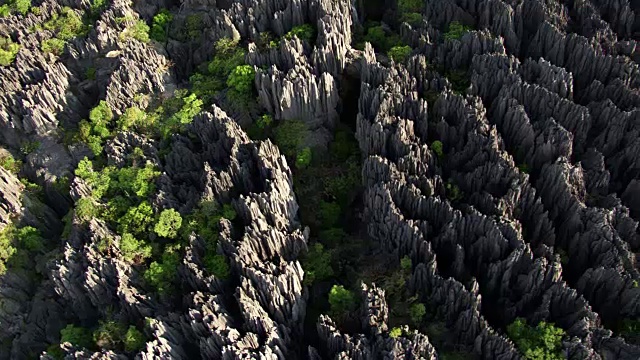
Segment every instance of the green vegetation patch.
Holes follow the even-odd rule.
[[[311,44],[314,42],[317,32],[315,28],[310,24],[305,24],[293,27],[289,32],[284,35],[284,38],[290,40],[295,36],[302,40],[303,40]]]
[[[10,15],[12,11],[16,12],[23,15],[26,15],[32,7],[31,4],[31,0],[7,0],[4,4],[0,6],[0,17],[6,17]]]
[[[388,55],[390,58],[396,62],[403,62],[408,58],[412,51],[412,48],[409,46],[394,46],[389,50]]]
[[[0,275],[4,274],[8,268],[22,267],[28,263],[31,255],[44,249],[45,245],[44,240],[39,231],[35,228],[30,226],[18,227],[13,224],[8,224],[0,233]]]
[[[305,273],[304,282],[306,285],[310,285],[316,281],[322,281],[330,279],[334,274],[331,264],[332,256],[330,251],[325,251],[323,245],[319,243],[316,243],[311,246],[302,264]]]
[[[0,37],[0,66],[9,66],[14,61],[17,54],[20,48],[20,45],[13,42],[10,38]]]
[[[346,289],[341,285],[335,285],[330,289],[328,300],[331,308],[331,312],[334,316],[339,317],[345,316],[345,315],[354,310],[357,306],[357,300],[355,296],[352,291]]]
[[[166,9],[161,9],[153,18],[151,27],[149,37],[154,40],[163,43],[167,41],[168,35],[168,30],[171,23],[173,19],[173,15]]]
[[[562,339],[565,333],[562,329],[556,327],[551,323],[541,322],[535,327],[529,326],[523,318],[519,318],[507,327],[507,333],[514,342],[519,351],[524,354],[525,358],[531,360],[560,360],[565,358],[562,352]]]
[[[449,24],[447,31],[444,34],[445,39],[450,40],[460,40],[463,35],[471,30],[471,27],[464,25],[458,21],[454,21]]]

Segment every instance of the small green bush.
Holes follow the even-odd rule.
[[[338,224],[342,213],[342,210],[339,204],[332,202],[321,201],[319,205],[319,216],[323,227],[328,228],[332,228]]]
[[[48,346],[46,350],[46,354],[51,357],[55,360],[63,360],[65,355],[59,343],[55,344],[52,344]]]
[[[145,346],[146,340],[143,334],[134,326],[130,326],[124,336],[123,342],[124,344],[124,348],[126,352],[138,352],[142,350]]]
[[[205,256],[204,263],[205,267],[208,272],[221,279],[228,279],[230,274],[230,270],[228,262],[225,256],[211,252]]]
[[[14,61],[17,54],[20,48],[20,45],[15,43],[9,38],[0,37],[0,66],[9,66]]]
[[[412,48],[409,46],[394,46],[389,50],[388,55],[393,61],[398,62],[403,62],[408,58],[412,51]]]
[[[7,268],[6,264],[10,260],[17,250],[14,245],[13,239],[14,233],[14,229],[13,225],[7,225],[0,233],[0,276],[6,272]]]
[[[303,143],[308,134],[307,126],[302,121],[296,120],[286,120],[274,129],[274,140],[276,144],[285,155],[291,158],[295,158],[299,149]]]
[[[89,116],[91,127],[91,132],[96,135],[102,138],[108,138],[111,134],[108,128],[109,123],[111,122],[114,116],[112,111],[106,101],[101,100],[98,105],[91,110]]]
[[[14,6],[17,12],[18,12],[23,15],[27,14],[29,11],[31,7],[31,0],[15,0],[14,2]]]
[[[265,114],[266,115],[262,115],[256,122],[257,126],[261,129],[265,129],[270,127],[273,123],[273,119],[271,115]]]
[[[149,35],[150,27],[142,20],[140,19],[135,21],[135,23],[129,28],[127,30],[128,35],[133,38],[141,42],[146,43],[150,41]]]
[[[443,149],[443,145],[441,141],[437,140],[435,140],[431,145],[430,147],[436,155],[437,155],[438,159],[442,160],[444,155]]]
[[[77,327],[71,324],[70,324],[60,331],[61,340],[59,341],[62,343],[68,342],[78,347],[85,348],[89,348],[92,346],[93,342],[91,334],[87,329],[81,327]]]
[[[43,25],[45,29],[53,31],[56,38],[65,42],[76,37],[83,36],[88,32],[88,27],[83,22],[81,16],[72,9],[68,7],[63,7],[60,12],[55,14],[46,22]]]
[[[153,221],[153,210],[151,206],[148,202],[144,201],[137,206],[130,208],[123,217],[119,219],[118,223],[120,232],[123,233],[127,232],[136,235],[143,235],[149,228]]]
[[[240,65],[233,69],[228,78],[226,83],[229,88],[235,92],[238,98],[245,100],[249,100],[253,91],[253,87],[255,76],[255,71],[252,65]]]
[[[330,246],[336,246],[342,243],[347,236],[347,233],[341,228],[336,227],[320,231],[318,236],[321,241],[326,244]]]
[[[523,353],[525,358],[531,360],[560,360],[565,358],[562,353],[562,345],[561,341],[565,333],[562,329],[556,327],[552,324],[541,321],[535,328],[527,325],[524,319],[519,318],[507,327],[507,333],[514,342],[519,351]]]
[[[152,255],[152,250],[151,246],[147,244],[143,241],[136,239],[132,234],[128,233],[124,233],[121,238],[120,243],[120,250],[123,256],[127,261],[135,264],[139,264]]]
[[[176,274],[176,270],[180,263],[179,245],[167,246],[162,256],[161,262],[153,261],[145,272],[144,275],[145,280],[156,289],[160,293],[165,293],[172,289]]]
[[[331,278],[334,274],[331,264],[331,252],[325,251],[323,245],[319,243],[316,243],[312,246],[311,246],[303,264],[303,268],[305,273],[304,282],[308,287],[316,281],[322,281]]]
[[[306,168],[311,164],[312,158],[312,153],[311,148],[307,147],[299,151],[296,157],[296,166],[298,169],[302,169]]]
[[[412,261],[409,256],[404,256],[400,261],[400,267],[404,273],[405,272],[406,274],[410,274],[412,269]]]
[[[528,165],[529,164],[523,163],[517,166],[520,171],[520,172],[529,174],[528,173],[530,172],[530,169]]]
[[[309,43],[313,43],[313,41],[316,35],[316,31],[314,27],[309,24],[305,24],[293,27],[292,30],[285,34],[285,38],[289,40],[296,36],[301,40],[303,40]]]
[[[182,103],[182,107],[175,113],[166,120],[160,124],[160,132],[163,138],[168,138],[173,133],[182,131],[185,125],[191,123],[193,119],[202,109],[203,101],[197,98],[196,94],[190,94],[190,95],[181,97],[180,102]]]
[[[223,217],[231,221],[232,220],[234,220],[236,216],[237,215],[235,210],[232,205],[228,204],[224,204],[222,208],[222,217]]]
[[[355,295],[350,291],[346,289],[341,285],[334,285],[329,292],[329,296],[328,300],[331,308],[331,312],[337,316],[341,316],[354,310],[357,306],[356,299]]]
[[[11,154],[7,154],[7,155],[0,158],[0,166],[7,170],[7,171],[11,172],[15,174],[18,174],[21,168],[22,164],[23,163],[19,160],[15,160],[15,159]]]
[[[44,248],[43,239],[39,231],[35,228],[30,226],[26,226],[18,229],[16,235],[18,245],[22,248],[24,248],[29,251],[39,251]]]
[[[470,83],[470,78],[468,74],[465,70],[458,69],[456,70],[449,71],[446,75],[452,86],[453,91],[456,93],[461,94],[469,87]]]
[[[98,216],[98,208],[95,199],[89,197],[87,198],[82,198],[77,201],[75,205],[75,213],[79,220],[83,222],[87,222]]]
[[[145,127],[146,124],[147,114],[139,108],[135,106],[127,108],[123,114],[119,117],[117,121],[117,125],[120,130],[127,130],[134,127]]]
[[[173,19],[173,15],[166,9],[162,9],[153,17],[151,29],[149,34],[150,38],[159,42],[165,42],[167,39],[167,34],[169,26]]]
[[[448,198],[452,201],[456,201],[461,199],[462,197],[462,193],[457,185],[450,182],[446,182],[446,193]]]
[[[204,27],[204,23],[203,18],[201,14],[192,14],[187,16],[184,27],[183,32],[186,36],[188,40],[198,40],[202,35]]]
[[[422,0],[398,0],[398,9],[403,13],[409,13],[413,12],[414,13],[418,13],[424,8],[425,2]]]
[[[445,33],[444,34],[445,39],[450,40],[458,40],[467,32],[471,30],[471,28],[462,24],[458,21],[454,21],[449,24],[447,32]]]
[[[11,9],[9,5],[10,4],[2,4],[4,5],[0,5],[0,18],[4,18],[9,16],[11,13]]]
[[[426,313],[426,308],[424,304],[420,303],[415,303],[410,306],[409,311],[409,315],[413,324],[416,326],[420,324]]]
[[[409,24],[412,26],[419,26],[421,25],[423,21],[423,15],[417,12],[408,12],[410,13],[405,13],[401,15],[401,21]]]
[[[368,29],[365,35],[364,40],[372,44],[378,50],[382,51],[386,49],[388,45],[387,41],[387,36],[382,26],[373,26]]]
[[[182,224],[182,218],[180,214],[176,210],[172,209],[165,209],[160,213],[158,221],[154,228],[154,232],[160,236],[172,239],[176,237],[180,228]]]
[[[122,341],[125,334],[125,329],[122,324],[114,321],[101,321],[99,326],[93,333],[93,340],[96,345],[100,348],[106,350],[117,350]]]
[[[402,330],[402,329],[398,327],[395,327],[390,330],[389,335],[391,338],[395,338],[394,339],[399,337],[402,336],[403,331]]]
[[[94,67],[90,67],[86,69],[85,74],[86,79],[91,80],[95,80],[96,78],[96,68]]]

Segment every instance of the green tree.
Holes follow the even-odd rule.
[[[388,46],[388,42],[386,34],[382,26],[373,26],[368,29],[366,34],[364,40],[372,44],[377,50],[382,51],[386,50]]]
[[[319,215],[321,223],[324,228],[332,228],[338,224],[342,213],[342,210],[339,204],[332,202],[321,201],[319,205]]]
[[[173,15],[166,9],[162,8],[153,18],[150,34],[150,38],[155,40],[159,42],[166,42],[168,29],[173,19]]]
[[[9,38],[0,37],[0,66],[9,66],[14,61],[17,54],[20,48],[20,45],[15,43]]]
[[[222,208],[222,217],[223,217],[231,221],[232,220],[234,220],[237,214],[236,214],[235,210],[232,205],[228,204],[224,204]]]
[[[127,29],[128,35],[133,38],[141,42],[145,43],[149,42],[149,33],[150,27],[143,21],[145,20],[137,19],[131,27]]]
[[[302,121],[296,120],[288,120],[283,122],[274,129],[274,140],[276,144],[285,155],[292,158],[296,156],[299,149],[308,135],[307,126]]]
[[[273,123],[273,119],[271,115],[265,114],[264,113],[256,122],[257,126],[261,129],[265,129],[270,127]]]
[[[355,295],[350,291],[346,289],[341,285],[334,285],[329,292],[329,296],[328,300],[331,308],[331,312],[337,316],[343,315],[355,309],[357,305]]]
[[[4,274],[7,269],[7,263],[15,254],[17,250],[14,245],[13,239],[14,233],[14,229],[13,225],[7,225],[0,233],[0,275]]]
[[[65,328],[60,331],[61,340],[59,341],[62,343],[68,342],[78,347],[85,348],[90,348],[93,343],[91,333],[86,329],[81,327],[77,327],[72,324],[68,324]]]
[[[139,264],[147,258],[151,257],[152,253],[152,247],[144,242],[135,238],[132,234],[128,233],[124,233],[121,238],[119,246],[123,256],[127,261],[135,264]]]
[[[117,350],[121,343],[125,334],[125,327],[121,324],[117,322],[113,321],[101,321],[97,329],[93,333],[93,341],[99,348],[107,350]]]
[[[224,255],[216,254],[210,251],[204,258],[204,265],[208,272],[221,279],[228,279],[230,272],[230,268],[227,260]]]
[[[471,28],[462,24],[458,21],[454,21],[449,24],[447,32],[444,35],[445,39],[450,40],[458,40],[467,32],[471,30]]]
[[[323,245],[319,243],[316,243],[310,247],[309,251],[302,264],[305,273],[304,280],[305,285],[310,286],[316,281],[322,281],[331,278],[334,274],[331,264],[331,252],[325,251]]]
[[[303,40],[309,43],[313,43],[313,41],[316,35],[316,30],[312,25],[308,24],[305,24],[293,27],[288,33],[286,33],[284,37],[290,41],[295,35],[301,40]]]
[[[127,108],[123,114],[119,117],[117,121],[117,125],[120,130],[125,130],[129,129],[133,127],[144,127],[146,124],[147,114],[139,108],[135,106]]]
[[[443,145],[441,141],[437,140],[435,140],[430,146],[434,153],[437,155],[438,159],[442,160],[444,154],[443,149]]]
[[[462,193],[458,186],[450,181],[446,183],[446,189],[447,197],[452,201],[457,201],[461,199],[462,199]]]
[[[98,216],[98,208],[96,202],[96,200],[90,197],[83,197],[76,202],[74,211],[79,220],[83,222],[87,222]]]
[[[127,232],[136,235],[141,235],[146,232],[153,221],[153,210],[151,206],[148,202],[144,201],[137,206],[130,208],[123,217],[118,220],[120,233],[125,233]]]
[[[398,0],[398,8],[401,12],[405,13],[409,12],[418,13],[422,10],[425,4],[426,3],[422,0]]]
[[[412,51],[412,48],[409,46],[394,46],[389,50],[388,55],[388,56],[396,62],[403,62],[408,58]]]
[[[181,97],[182,106],[178,111],[161,124],[160,131],[163,137],[166,138],[174,132],[182,131],[184,125],[191,123],[193,119],[202,109],[203,101],[197,98],[196,94],[191,93],[190,95]]]
[[[9,5],[10,4],[2,4],[4,5],[0,5],[0,18],[4,18],[9,16],[11,13],[11,9]]]
[[[21,14],[24,15],[28,12],[31,7],[31,0],[15,0],[14,5],[15,9]]]
[[[130,326],[124,336],[123,343],[124,341],[124,348],[126,352],[138,352],[142,350],[146,344],[146,340],[144,336],[135,326]]]
[[[310,148],[309,147],[305,147],[305,148],[299,151],[296,157],[296,167],[300,169],[302,169],[306,168],[311,164],[312,158],[312,152]]]
[[[15,160],[15,159],[11,154],[7,153],[6,155],[2,155],[2,157],[0,157],[0,166],[4,168],[6,170],[15,174],[19,173],[22,166],[22,162],[19,160]]]
[[[325,230],[321,230],[319,234],[319,239],[324,243],[331,247],[336,246],[343,243],[343,240],[347,237],[347,233],[341,228],[337,227],[333,227]]]
[[[393,327],[389,333],[389,336],[394,339],[399,337],[402,336],[403,331],[402,330],[402,329],[398,327]]]
[[[144,275],[145,280],[155,288],[156,288],[159,293],[165,293],[173,287],[173,281],[175,280],[176,270],[180,263],[179,245],[167,246],[162,256],[161,262],[153,261],[145,272]]]
[[[157,223],[154,228],[155,233],[162,237],[171,238],[175,238],[182,224],[182,218],[180,214],[176,210],[172,209],[166,209],[161,212]]]
[[[524,355],[526,359],[533,360],[559,360],[564,359],[562,352],[562,339],[565,333],[562,329],[555,327],[553,323],[540,322],[535,328],[528,325],[523,318],[519,318],[507,327],[507,333],[514,342],[516,346]]]
[[[426,313],[426,308],[424,304],[420,303],[413,303],[409,308],[409,315],[413,324],[417,326],[418,325],[420,324]]]
[[[16,237],[18,244],[21,248],[24,248],[29,251],[39,251],[44,248],[43,239],[39,231],[35,228],[31,226],[28,226],[17,229]]]
[[[401,18],[400,18],[402,22],[406,22],[412,26],[420,26],[420,25],[423,21],[423,15],[417,12],[409,12],[401,15]]]
[[[91,110],[89,115],[89,119],[91,123],[92,127],[92,132],[99,136],[103,138],[110,136],[110,132],[108,129],[108,125],[114,117],[113,113],[106,101],[101,100],[98,105]]]
[[[227,80],[227,85],[239,93],[246,94],[252,92],[255,75],[255,71],[252,65],[240,65],[235,68],[230,74]]]
[[[60,12],[55,14],[46,22],[43,25],[45,29],[53,31],[56,38],[65,42],[76,37],[83,36],[88,32],[88,27],[83,22],[79,14],[69,7],[63,7]]]

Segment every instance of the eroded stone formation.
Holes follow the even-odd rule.
[[[525,359],[504,329],[518,318],[554,324],[565,332],[561,352],[569,359],[640,359],[639,339],[618,334],[620,322],[640,323],[640,228],[640,55],[637,42],[640,27],[633,1],[579,1],[567,4],[556,1],[427,1],[420,8],[421,21],[410,24],[401,18],[402,1],[297,0],[293,1],[254,0],[108,1],[97,12],[96,1],[33,1],[34,9],[23,15],[15,11],[0,19],[0,36],[21,45],[11,65],[0,66],[0,144],[22,162],[19,174],[0,168],[0,227],[36,227],[48,243],[45,251],[0,275],[0,358],[139,359],[438,359],[443,354],[428,332],[404,325],[392,334],[389,307],[381,284],[362,283],[355,293],[360,302],[351,315],[357,326],[345,328],[333,314],[312,312],[302,259],[309,252],[310,231],[299,215],[299,204],[308,200],[296,196],[293,165],[271,140],[253,141],[245,130],[261,113],[229,107],[224,91],[165,138],[125,129],[104,141],[102,164],[122,169],[133,158],[158,170],[149,204],[154,215],[173,208],[185,217],[206,201],[229,205],[237,217],[216,219],[215,249],[197,228],[188,232],[174,269],[177,285],[169,294],[152,291],[142,265],[125,257],[124,235],[99,216],[84,220],[77,204],[91,199],[95,184],[73,173],[83,158],[94,158],[88,145],[69,140],[101,99],[118,119],[132,106],[146,108],[186,87],[188,76],[212,58],[216,41],[225,37],[247,43],[245,63],[255,70],[256,104],[280,124],[299,119],[308,130],[302,144],[326,153],[342,115],[357,106],[355,133],[362,159],[362,225],[368,243],[388,258],[412,260],[406,288],[450,334],[453,343],[482,359]],[[61,342],[60,333],[69,323],[92,327],[108,318],[144,329],[144,345],[134,351]],[[41,44],[56,35],[44,24],[65,7],[92,19],[85,36],[69,39],[59,55],[43,51]],[[376,12],[388,34],[394,29],[413,52],[403,62],[382,53],[367,41],[361,51],[354,48],[356,38]],[[164,7],[172,10],[172,28],[187,29],[198,21],[198,32],[170,34],[164,43],[127,36],[138,21],[148,21]],[[262,32],[280,36],[307,22],[317,31],[312,42],[293,36],[267,48],[256,45]],[[227,277],[208,272],[209,251],[224,257],[230,269]],[[454,20],[474,28],[455,39],[444,33]],[[360,83],[357,104],[340,97],[349,81]],[[36,195],[19,176],[43,187]]]

